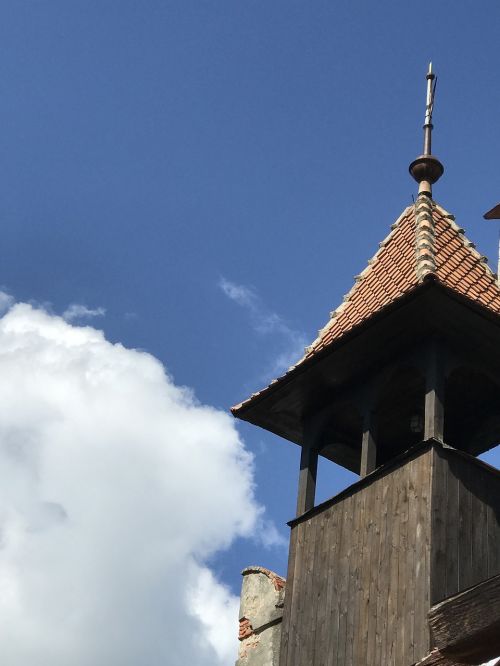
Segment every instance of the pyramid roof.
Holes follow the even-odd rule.
[[[361,274],[356,277],[356,282],[339,307],[331,313],[330,319],[311,346],[307,348],[304,358],[308,358],[381,309],[416,287],[431,275],[444,285],[500,314],[500,292],[495,275],[487,264],[487,258],[479,253],[465,235],[464,230],[457,225],[454,217],[436,203],[430,202],[429,206],[411,206],[406,209],[392,227],[391,232],[380,244],[379,249]],[[422,225],[430,228],[426,239],[422,233]]]
[[[389,235],[379,244],[379,248],[366,267],[355,279],[355,284],[339,306],[330,314],[330,318],[311,345],[306,347],[304,356],[280,378],[272,382],[270,386],[254,394],[247,400],[232,408],[233,414],[238,417],[240,411],[284,379],[291,379],[290,375],[331,345],[372,318],[376,314],[418,288],[424,281],[432,279],[456,293],[500,316],[500,291],[496,275],[487,264],[487,258],[477,251],[474,244],[466,237],[463,229],[456,224],[454,216],[425,195],[419,195],[415,204],[406,208],[391,228]]]

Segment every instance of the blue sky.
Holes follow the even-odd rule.
[[[426,67],[432,58],[438,78],[433,151],[445,165],[445,175],[435,188],[435,199],[454,215],[495,267],[498,223],[484,222],[481,215],[500,200],[500,58],[498,48],[499,4],[490,0],[477,3],[445,0],[420,6],[401,2],[189,0],[163,1],[6,0],[0,4],[0,284],[19,301],[38,303],[59,315],[73,302],[107,312],[92,321],[111,341],[150,352],[164,363],[177,386],[189,386],[200,402],[225,410],[262,386],[301,345],[310,343],[349,288],[416,190],[406,167],[421,151]],[[238,429],[255,460],[255,495],[285,539],[294,513],[299,448],[243,423]],[[238,538],[228,550],[212,553],[210,563],[215,574],[237,594],[243,566],[258,563],[285,574],[287,551],[279,545],[266,549],[259,541]],[[333,494],[353,478],[337,467],[321,465],[319,498]]]

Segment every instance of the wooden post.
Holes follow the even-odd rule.
[[[427,357],[426,376],[425,415],[424,438],[427,439],[433,438],[443,442],[444,430],[444,365],[442,355],[443,350],[437,341],[432,341]]]
[[[297,504],[297,517],[314,507],[316,486],[318,455],[317,450],[310,446],[304,444],[301,449],[299,484]]]
[[[360,471],[360,476],[363,477],[372,472],[376,469],[376,462],[377,448],[373,432],[374,428],[373,419],[373,414],[371,411],[367,411],[365,415],[362,440],[362,445]]]

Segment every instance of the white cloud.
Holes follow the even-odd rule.
[[[265,375],[265,380],[269,380],[281,374],[302,357],[306,343],[306,338],[304,333],[291,328],[281,316],[269,310],[252,287],[237,284],[222,277],[219,281],[219,287],[227,297],[249,313],[251,324],[256,333],[263,335],[279,335],[283,341],[282,349],[278,352]]]
[[[234,283],[222,277],[219,279],[219,286],[228,297],[239,305],[250,309],[258,314],[260,309],[259,307],[258,298],[253,288],[248,287]]]
[[[293,332],[279,315],[268,310],[252,287],[236,284],[222,277],[219,281],[219,286],[228,298],[249,312],[254,330],[260,334],[279,333],[287,335]]]
[[[263,529],[262,541],[280,542],[254,498],[252,458],[245,448],[229,415],[197,402],[191,391],[175,385],[158,360],[145,353],[107,342],[102,333],[90,327],[81,328],[26,304],[16,304],[0,321],[0,591],[0,655],[8,666],[108,666],[113,663],[122,666],[187,666],[233,666],[236,655],[237,600],[207,569],[208,557],[237,539]]]
[[[64,312],[62,316],[66,321],[71,322],[78,319],[85,319],[103,316],[106,314],[106,310],[104,308],[100,307],[93,309],[91,309],[84,305],[80,304],[71,304]]]
[[[289,543],[277,529],[275,525],[272,521],[266,520],[261,517],[257,523],[257,534],[256,538],[266,549],[277,547],[288,548]]]
[[[233,665],[236,657],[235,652],[235,637],[238,631],[238,623],[234,620],[238,619],[239,605],[239,599],[230,593],[229,589],[217,582],[210,570],[205,567],[197,570],[193,576],[192,584],[188,588],[188,603],[192,613],[198,618],[204,628],[204,632],[200,634],[200,650],[206,649],[207,645],[214,650],[221,663],[227,663]]]
[[[14,302],[14,298],[11,295],[4,291],[0,290],[0,314],[2,314],[6,311],[12,306]]]

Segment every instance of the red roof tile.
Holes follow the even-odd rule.
[[[307,350],[304,359],[309,358],[379,310],[416,287],[421,280],[417,274],[418,256],[427,251],[416,248],[416,232],[417,226],[415,205],[406,209],[392,228],[391,232],[361,275],[346,299],[332,314],[331,319],[321,331],[318,337]],[[494,275],[481,256],[456,224],[453,217],[438,205],[432,204],[432,219],[434,230],[434,254],[435,268],[425,274],[432,273],[443,284],[500,314],[500,291]]]

